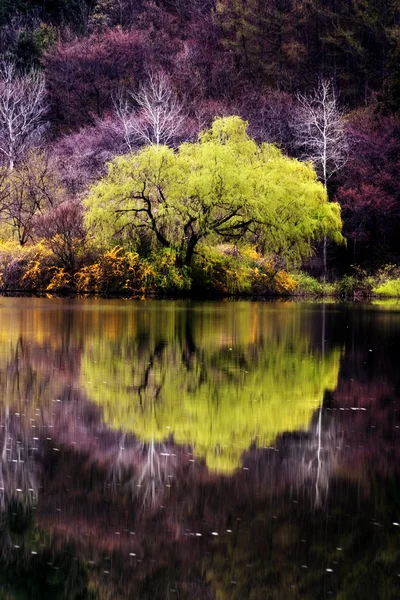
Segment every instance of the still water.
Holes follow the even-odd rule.
[[[400,371],[400,305],[350,306],[292,303],[129,301],[0,298],[0,599],[151,599],[252,600],[305,598],[400,599]]]

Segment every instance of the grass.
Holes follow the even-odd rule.
[[[373,295],[378,297],[385,298],[400,298],[400,278],[395,279],[390,279],[373,287]]]

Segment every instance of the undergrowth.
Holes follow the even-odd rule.
[[[400,297],[400,268],[396,265],[386,265],[373,275],[357,267],[334,283],[315,278],[303,271],[289,273],[276,257],[264,257],[251,246],[237,247],[231,244],[223,244],[213,247],[200,247],[191,267],[177,267],[176,254],[172,249],[154,252],[144,258],[135,252],[127,251],[120,246],[80,256],[75,270],[71,271],[53,252],[50,245],[43,241],[36,244],[21,246],[13,242],[0,242],[0,287],[2,291],[41,292],[65,294],[87,294],[100,295],[115,294],[123,296],[171,295],[218,296],[246,296],[265,297],[269,296],[320,297],[328,296],[356,300],[365,300],[373,297],[392,298]]]

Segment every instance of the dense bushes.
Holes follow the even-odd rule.
[[[191,280],[185,270],[176,268],[174,253],[168,250],[152,255],[148,258],[140,258],[138,254],[133,252],[125,252],[121,247],[117,246],[112,249],[101,254],[96,262],[85,266],[76,273],[75,278],[76,289],[78,293],[92,293],[99,294],[116,293],[126,295],[140,295],[154,293],[170,293],[185,292],[190,289]]]
[[[321,281],[307,274],[302,272],[294,274],[293,277],[297,284],[297,288],[296,293],[301,296],[329,296],[339,298],[346,300],[363,301],[377,297],[400,298],[400,269],[395,265],[388,264],[382,267],[374,273],[370,273],[363,269],[357,266],[353,267],[351,273],[345,275],[340,279],[334,282],[327,282]]]
[[[254,295],[289,294],[294,292],[297,287],[296,281],[283,269],[279,267],[277,261],[264,258],[251,247],[238,248],[230,245],[223,245],[213,248],[203,247],[197,256],[193,270],[193,287],[198,291],[219,295]]]
[[[262,257],[253,247],[247,246],[241,248],[228,244],[213,247],[205,246],[200,248],[192,268],[177,268],[175,253],[169,249],[153,253],[145,257],[117,246],[107,251],[91,250],[81,255],[75,270],[67,268],[54,251],[50,241],[43,240],[29,246],[21,246],[14,242],[0,242],[0,291],[7,292],[106,295],[116,294],[127,297],[159,295],[232,296],[247,296],[262,297],[275,296],[322,297],[326,296],[354,300],[364,300],[374,297],[400,298],[400,269],[394,265],[386,265],[372,275],[359,268],[335,282],[325,282],[300,271],[292,274],[283,269],[278,259]]]
[[[74,272],[69,271],[62,265],[48,242],[41,242],[26,248],[14,243],[0,243],[0,286],[3,291],[43,291],[60,293],[71,292],[97,294],[114,293],[132,295],[166,292],[170,293],[189,290],[191,281],[185,271],[176,267],[173,253],[167,251],[152,255],[146,259],[141,259],[136,253],[126,252],[119,246],[95,256],[87,254],[82,261],[83,265]]]
[[[3,291],[13,291],[92,294],[116,294],[130,296],[158,294],[187,294],[191,292],[222,296],[231,295],[252,295],[289,294],[295,292],[297,285],[296,281],[284,270],[275,265],[273,261],[264,259],[251,248],[246,248],[241,251],[229,245],[213,248],[206,248],[197,256],[193,269],[176,267],[176,254],[171,250],[155,252],[146,257],[140,257],[137,253],[126,251],[121,247],[117,246],[107,251],[88,254],[81,259],[81,266],[74,273],[64,267],[48,242],[44,241],[28,247],[22,247],[14,243],[0,243],[0,286]]]

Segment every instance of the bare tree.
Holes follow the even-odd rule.
[[[86,236],[86,232],[83,219],[83,207],[79,201],[69,199],[56,206],[53,206],[45,212],[38,212],[33,222],[32,232],[36,238],[41,238],[46,240],[48,245],[58,259],[60,265],[70,274],[75,274],[77,268],[78,258],[85,248]]]
[[[340,105],[331,80],[321,80],[318,87],[308,95],[297,95],[298,107],[293,120],[295,144],[303,160],[311,161],[314,165],[318,175],[326,190],[328,190],[328,180],[347,163],[349,151],[349,144],[344,122],[344,112]],[[326,235],[323,248],[324,274],[326,276],[327,267],[326,262]]]
[[[0,217],[3,222],[10,224],[17,237],[21,247],[31,238],[34,225],[37,215],[58,203],[61,191],[50,173],[50,166],[46,156],[40,151],[36,152],[32,150],[26,154],[25,159],[20,161],[14,169],[0,168]],[[5,177],[1,174],[5,172]]]
[[[147,82],[136,93],[128,91],[128,99],[121,93],[115,102],[116,110],[123,128],[125,139],[128,146],[132,150],[132,143],[158,144],[173,145],[182,135],[186,118],[182,103],[174,92],[168,77],[164,72],[149,73]],[[132,109],[132,100],[137,107]]]
[[[14,62],[3,58],[0,62],[0,154],[10,170],[14,168],[15,164],[30,148],[37,147],[41,142],[46,125],[45,120],[46,108],[45,97],[45,83],[44,76],[36,70],[32,70],[25,74],[19,74]]]

